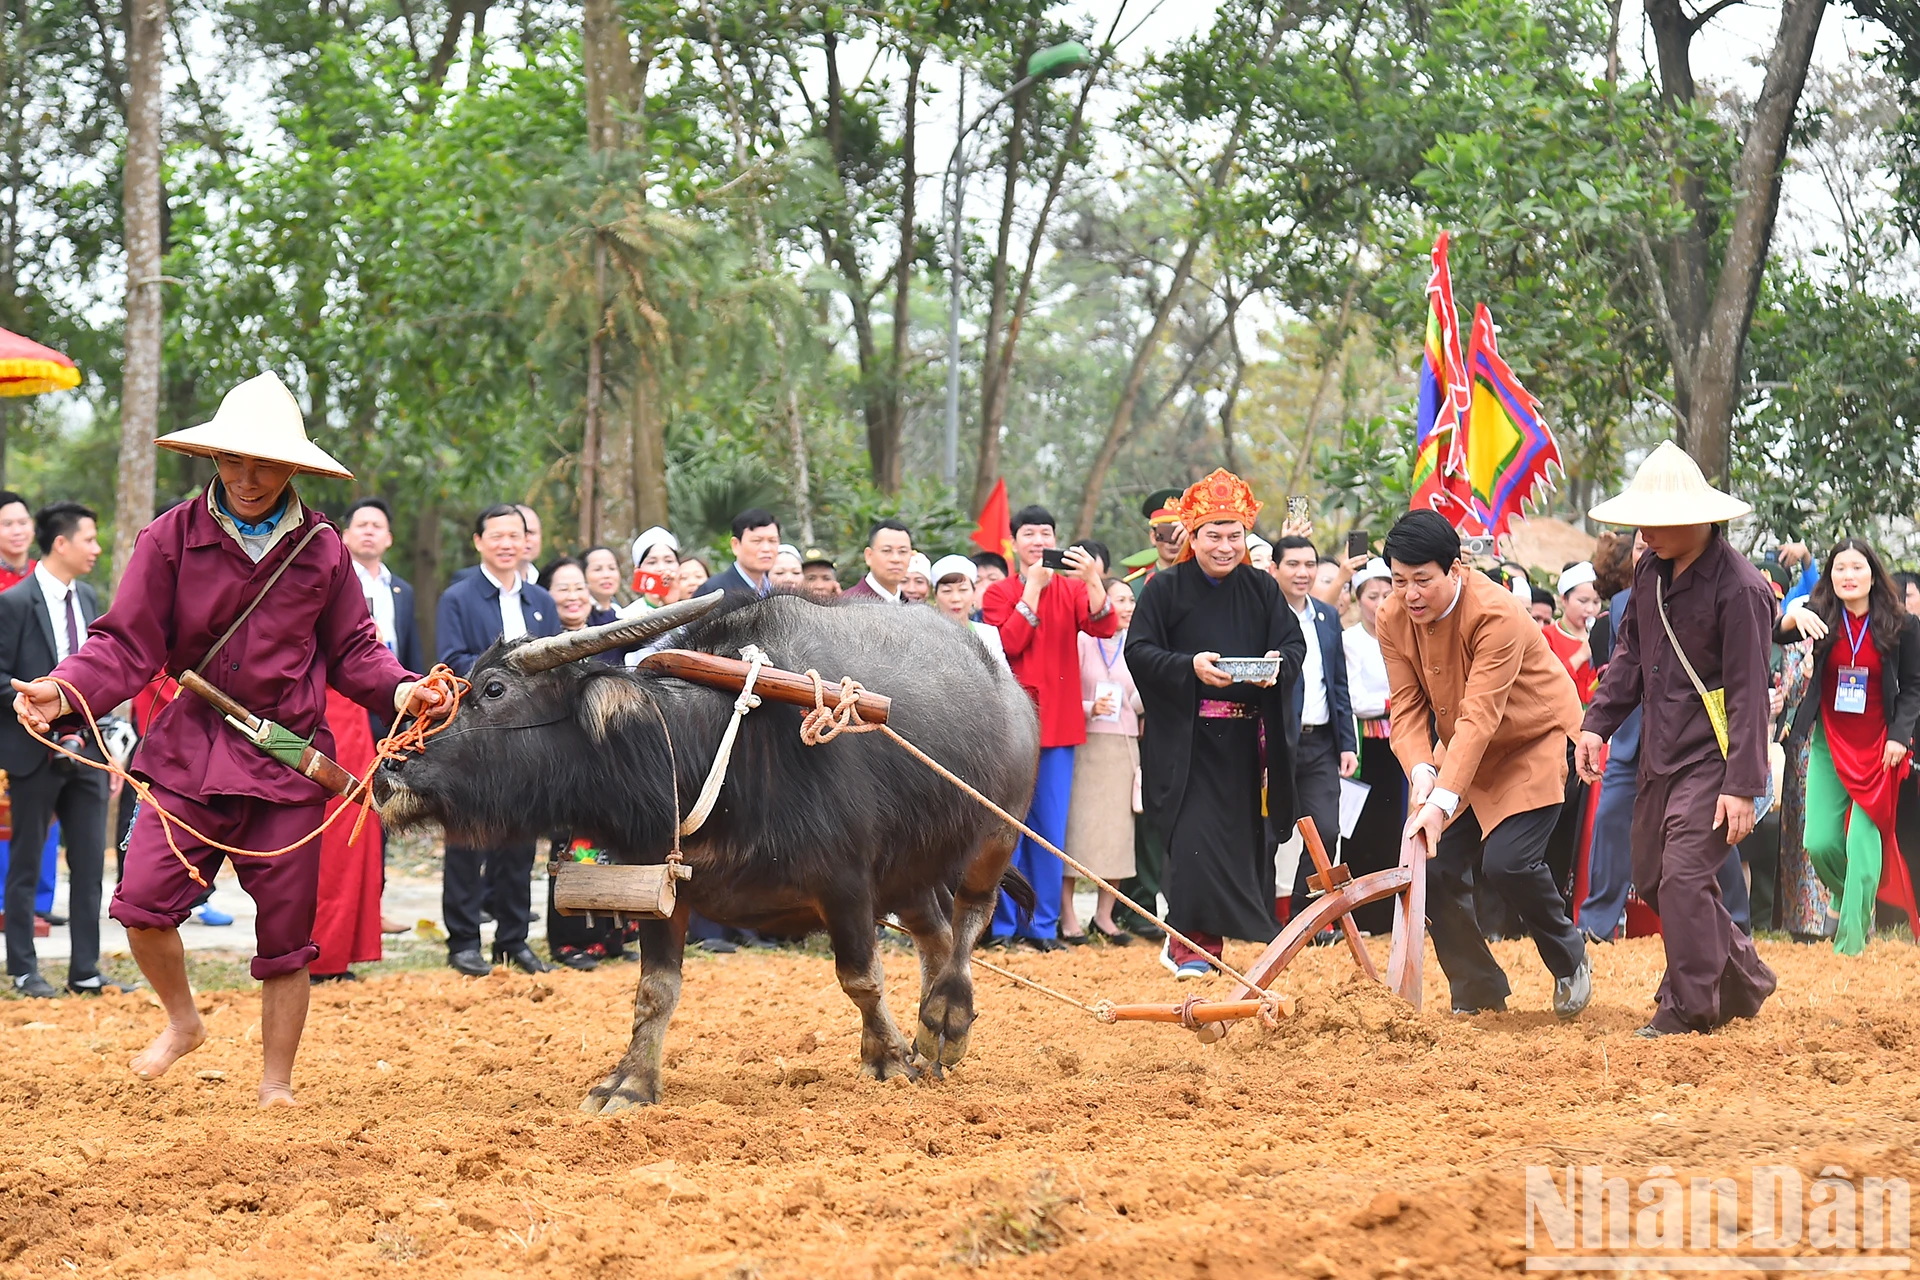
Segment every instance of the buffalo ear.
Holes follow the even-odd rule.
[[[645,715],[652,710],[652,700],[636,681],[622,675],[611,674],[584,682],[578,719],[591,741],[600,745],[607,743],[624,720]]]

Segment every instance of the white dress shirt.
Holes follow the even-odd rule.
[[[523,637],[527,634],[521,602],[522,580],[517,572],[510,587],[502,584],[483,564],[479,571],[498,589],[503,640],[510,641]]]
[[[383,563],[376,573],[371,573],[356,559],[353,564],[381,641],[392,651],[396,651],[397,637],[391,573]]]
[[[1330,723],[1330,705],[1319,633],[1317,628],[1314,599],[1310,597],[1295,612],[1307,641],[1305,659],[1302,665],[1301,685],[1303,692],[1302,726],[1321,726]]]
[[[899,603],[899,595],[897,591],[889,591],[870,572],[863,577],[866,585],[879,596],[890,603]]]
[[[40,585],[54,636],[56,663],[69,657],[71,650],[67,630],[67,598],[74,590],[73,584],[63,583],[40,562],[34,568],[33,575]],[[88,635],[86,621],[77,596],[74,600],[74,619],[80,640],[83,645]]]
[[[1368,634],[1362,625],[1356,624],[1343,632],[1343,647],[1345,654],[1350,697],[1355,715],[1364,719],[1378,719],[1386,714],[1390,691],[1390,685],[1381,649],[1376,637]]]
[[[1450,820],[1457,810],[1461,798],[1456,792],[1434,787],[1429,796],[1429,801],[1441,809]],[[1438,770],[1431,764],[1423,764],[1416,765],[1410,777],[1416,780],[1424,776],[1437,780]],[[1442,621],[1449,616],[1457,606],[1464,590],[1464,582],[1457,579],[1455,593],[1448,607],[1439,617]]]

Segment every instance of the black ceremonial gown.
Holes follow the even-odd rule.
[[[1167,840],[1166,892],[1170,923],[1180,930],[1264,942],[1276,935],[1274,847],[1291,831],[1294,814],[1293,762],[1283,725],[1289,687],[1299,675],[1306,653],[1304,633],[1271,576],[1243,564],[1216,583],[1191,559],[1154,576],[1144,589],[1127,635],[1126,659],[1146,710],[1141,749],[1144,815]],[[1261,656],[1271,650],[1282,654],[1279,680],[1271,689],[1239,683],[1221,687],[1203,686],[1193,671],[1194,654],[1209,651],[1227,657]],[[1259,718],[1199,718],[1202,698],[1252,704]],[[1260,732],[1264,727],[1268,815],[1261,814]]]

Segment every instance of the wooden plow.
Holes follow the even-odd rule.
[[[1404,841],[1398,866],[1355,878],[1346,866],[1332,864],[1312,818],[1303,816],[1297,825],[1316,871],[1307,884],[1318,895],[1284,929],[1245,972],[1252,985],[1240,984],[1224,1000],[1212,1001],[1192,997],[1177,1004],[1101,1005],[1102,1021],[1176,1022],[1194,1031],[1204,1044],[1222,1040],[1233,1023],[1277,1009],[1282,1016],[1291,1014],[1291,999],[1270,992],[1281,971],[1323,930],[1337,921],[1357,967],[1419,1010],[1422,1005],[1426,886],[1424,845],[1414,841]],[[1350,913],[1358,907],[1390,897],[1395,899],[1393,934],[1386,976],[1383,980]]]

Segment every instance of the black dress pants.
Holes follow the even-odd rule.
[[[1336,732],[1331,724],[1303,727],[1295,755],[1295,795],[1298,815],[1312,818],[1330,860],[1334,858],[1340,842],[1339,812],[1340,798],[1340,754]],[[1313,897],[1306,881],[1318,871],[1303,845],[1295,875],[1291,899],[1293,915],[1298,915],[1306,909]]]
[[[109,781],[104,773],[85,768],[78,776],[59,769],[50,761],[30,774],[10,779],[12,830],[6,878],[4,904],[8,974],[18,976],[38,970],[34,942],[34,903],[45,842],[54,817],[59,819],[70,872],[69,926],[71,934],[70,982],[97,976]]]
[[[1569,919],[1565,902],[1543,858],[1562,806],[1555,804],[1511,815],[1484,836],[1476,814],[1468,807],[1441,836],[1436,856],[1427,862],[1429,930],[1441,965],[1449,980],[1454,1008],[1482,1009],[1497,1006],[1511,993],[1508,979],[1487,946],[1474,910],[1474,884],[1480,879],[1514,914],[1535,943],[1543,962],[1556,979],[1572,976],[1586,956],[1584,940]]]
[[[484,849],[450,843],[446,846],[443,875],[443,916],[447,927],[449,954],[478,949],[480,941],[482,902],[488,903],[496,921],[495,952],[510,950],[526,944],[531,914],[530,883],[536,847],[532,840],[496,848]]]

